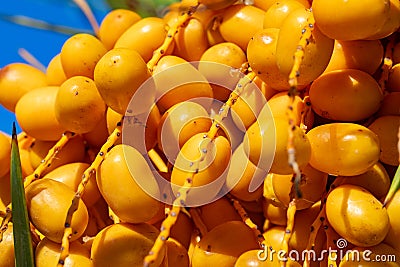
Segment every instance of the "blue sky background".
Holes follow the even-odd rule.
[[[53,56],[60,52],[63,43],[70,35],[23,26],[10,22],[5,18],[16,15],[26,16],[31,18],[45,21],[53,24],[66,26],[86,30],[91,30],[90,25],[80,9],[74,4],[72,0],[0,0],[0,34],[1,38],[0,47],[0,69],[8,64],[15,62],[25,62],[18,54],[18,48],[24,48],[36,57],[43,65],[47,66]],[[15,120],[14,114],[5,109],[0,104],[0,131],[11,133],[12,124]],[[102,0],[87,0],[92,9],[99,23],[111,8]]]

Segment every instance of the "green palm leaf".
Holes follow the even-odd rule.
[[[31,239],[30,228],[26,204],[20,158],[15,123],[13,125],[11,149],[11,167],[10,171],[11,187],[12,215],[15,258],[15,267],[33,267],[34,265],[33,251]]]

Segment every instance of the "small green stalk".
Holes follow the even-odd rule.
[[[385,207],[388,203],[392,199],[394,195],[400,188],[400,166],[398,166],[397,170],[393,179],[388,193],[384,201],[383,206]]]

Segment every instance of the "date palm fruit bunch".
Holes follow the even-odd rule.
[[[225,0],[183,0],[169,6],[161,17],[142,17],[132,10],[116,9],[105,15],[96,34],[79,33],[69,37],[44,71],[25,63],[13,63],[0,68],[0,104],[14,113],[23,132],[19,134],[19,146],[36,266],[183,266],[201,267],[208,266],[362,266],[376,266],[363,257],[359,263],[343,256],[348,251],[355,253],[373,252],[366,256],[400,255],[400,191],[383,204],[399,163],[398,135],[400,123],[400,0],[261,0],[247,1]],[[10,137],[0,132],[0,213],[2,220],[0,250],[0,267],[14,266],[13,224],[7,219],[10,212]],[[307,259],[301,256],[303,251],[316,253],[316,258]],[[400,266],[393,259],[388,266]]]

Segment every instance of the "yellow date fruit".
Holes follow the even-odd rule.
[[[131,26],[119,37],[114,46],[114,48],[118,48],[122,47],[131,49],[137,51],[141,56],[145,62],[149,61],[153,55],[153,52],[161,46],[167,34],[167,25],[162,18],[154,17],[145,17],[135,23]],[[168,54],[172,51],[164,51],[164,53]],[[174,47],[170,46],[170,50]]]
[[[365,39],[378,32],[384,24],[389,13],[390,0],[367,0],[362,2],[355,0],[314,0],[312,3],[312,8],[316,23],[324,34],[333,39],[342,40],[354,40]]]
[[[61,49],[60,55],[61,59],[62,67],[67,78],[70,78],[74,76],[84,76],[93,79],[94,69],[97,63],[100,59],[107,51],[107,50],[99,39],[92,35],[84,33],[79,33],[72,36],[66,40]]]
[[[295,0],[284,0],[282,1],[277,1],[270,7],[268,9],[265,14],[264,18],[264,22],[263,25],[264,29],[269,28],[275,28],[279,29],[281,26],[285,18],[293,11],[297,9],[303,9],[307,7],[304,4],[299,1]]]
[[[187,201],[189,204],[193,201],[206,203],[213,200],[222,187],[225,181],[226,171],[228,167],[231,156],[231,147],[229,142],[225,137],[221,136],[211,139],[205,136],[206,133],[198,133],[190,138],[183,146],[176,160],[171,176],[172,190],[176,194],[189,178],[192,184],[191,192],[188,196]]]
[[[26,189],[27,208],[31,222],[42,234],[52,241],[60,244],[64,233],[66,215],[72,200],[74,198],[75,192],[66,185],[60,182],[49,179],[44,179],[40,180],[37,180],[30,184]],[[70,240],[71,241],[77,240],[84,232],[87,226],[89,218],[87,208],[83,201],[79,198],[79,203],[71,222],[72,234]]]
[[[199,20],[195,18],[190,18],[184,25],[177,33],[174,38],[175,44],[173,54],[179,56],[188,61],[198,61],[209,46],[206,34],[206,31],[203,25]]]
[[[399,166],[399,152],[397,147],[398,141],[398,133],[400,125],[400,116],[392,116],[381,116],[376,119],[367,127],[378,136],[380,143],[380,147],[381,153],[379,158],[381,162],[394,166]]]
[[[13,225],[9,223],[8,227],[3,234],[2,242],[0,242],[0,252],[1,250],[0,259],[0,267],[14,267],[15,265],[14,243],[13,232]]]
[[[229,221],[214,228],[204,236],[196,246],[192,255],[191,262],[193,267],[198,267],[219,266],[224,267],[233,266],[239,256],[246,251],[253,249],[257,249],[259,247],[256,241],[252,230],[240,221]]]
[[[134,50],[126,48],[114,48],[107,52],[98,62],[94,70],[94,81],[99,92],[106,105],[121,114],[124,114],[132,97],[141,85],[150,77],[150,73],[145,62],[139,53]],[[151,102],[152,103],[155,99],[143,99],[143,101]]]
[[[258,77],[267,84],[276,90],[288,90],[290,86],[288,82],[288,77],[281,72],[277,64],[276,50],[277,42],[279,34],[279,29],[275,28],[268,28],[257,32],[251,39],[247,47],[247,54],[248,60],[252,70],[256,72]]]
[[[48,65],[46,69],[46,74],[47,84],[50,86],[60,86],[67,78],[64,72],[61,61],[61,57],[60,54],[56,54],[51,60]]]
[[[45,141],[58,141],[62,135],[66,130],[58,121],[56,118],[55,109],[55,104],[56,98],[59,88],[58,86],[49,86],[47,87],[43,87],[37,88],[25,94],[17,103],[15,110],[15,114],[18,122],[23,131],[32,137]]]
[[[398,192],[393,196],[392,200],[388,203],[386,207],[389,218],[390,224],[389,232],[385,238],[384,242],[390,245],[397,250],[400,251],[400,245],[398,241],[400,237],[400,218],[399,214],[400,206],[400,191],[396,191]]]
[[[58,262],[60,254],[60,244],[56,243],[45,237],[40,241],[35,250],[35,263],[37,267],[47,267],[56,266]],[[82,244],[77,240],[69,243],[69,255],[65,260],[63,266],[68,267],[78,266],[87,267],[92,267],[93,264],[90,258],[90,251]]]
[[[365,172],[361,174],[353,176],[337,176],[336,180],[335,180],[337,184],[349,184],[361,186],[369,191],[378,199],[384,198],[389,190],[391,181],[389,176],[386,170],[383,165],[379,162],[378,162]]]
[[[59,167],[46,174],[42,179],[50,179],[58,181],[63,183],[76,192],[82,179],[82,176],[85,170],[91,166],[87,163],[79,162],[74,162],[72,163],[66,164]],[[82,199],[88,208],[92,206],[100,199],[100,193],[96,181],[96,176],[92,175],[89,180],[85,187],[85,192],[82,196]]]
[[[232,154],[231,162],[229,168],[226,181],[226,187],[230,190],[230,194],[239,199],[245,201],[254,201],[260,198],[262,195],[263,190],[262,183],[267,173],[266,171],[259,168],[254,165],[248,158],[244,150],[243,142],[241,143]]]
[[[1,68],[0,73],[0,104],[4,106],[8,111],[15,112],[15,107],[18,101],[24,94],[33,89],[47,85],[46,74],[34,67],[30,65],[23,63],[11,63]]]
[[[311,10],[301,9],[296,9],[287,16],[280,29],[276,47],[276,54],[278,69],[287,77],[288,77],[293,68],[294,60],[294,55],[298,48],[298,44],[304,28],[308,26],[308,19],[311,14]],[[298,71],[299,75],[297,78],[299,85],[307,85],[319,76],[325,69],[328,64],[332,54],[334,45],[334,40],[323,34],[319,29],[319,24],[315,23],[308,43],[304,48],[304,56],[300,64]]]
[[[384,53],[384,49],[382,44],[380,40],[353,40],[351,41],[335,40],[335,43],[332,55],[330,59],[329,63],[324,72],[328,72],[333,70],[348,69],[357,69],[368,73],[372,75],[377,70],[381,63]]]
[[[5,175],[9,172],[10,168],[11,150],[11,146],[10,139],[6,135],[1,132],[0,133],[0,148],[1,146],[0,155],[0,177],[4,176]]]
[[[207,204],[197,207],[202,220],[209,231],[210,231],[217,226],[229,221],[241,221],[241,218],[235,209],[230,201],[227,198],[223,197],[219,199]],[[222,215],[221,213],[222,209],[224,211]]]
[[[106,48],[107,50],[111,50],[114,47],[115,43],[118,39],[128,28],[141,19],[141,16],[137,13],[131,10],[125,9],[114,9],[109,12],[103,19],[100,25],[98,34],[99,38]]]
[[[263,10],[251,5],[238,4],[228,7],[222,14],[222,21],[219,27],[220,32],[222,37],[227,41],[232,42],[236,44],[241,47],[243,51],[247,51],[246,50],[248,43],[254,34],[258,31],[262,29],[263,25],[264,16],[265,12]],[[244,31],[238,31],[238,29],[247,29]]]
[[[159,196],[159,189],[155,179],[144,157],[133,147],[126,145],[117,145],[112,148],[105,158],[100,167],[100,171],[97,174],[97,183],[99,190],[113,212],[124,222],[139,223],[148,221],[157,214],[159,207],[159,202],[153,196]]]
[[[382,207],[382,203],[378,200],[369,192],[365,189],[361,187],[352,185],[342,185],[332,190],[327,197],[326,210],[327,219],[336,232],[348,241],[357,246],[366,247],[377,245],[384,240],[390,228],[389,217],[386,208]]]
[[[307,135],[311,145],[311,156],[310,163],[314,168],[326,173],[334,175],[340,175],[349,176],[362,174],[374,165],[379,160],[380,150],[380,143],[377,135],[366,127],[353,123],[330,123],[315,127],[308,132]]]
[[[65,129],[80,134],[89,132],[95,128],[105,114],[106,106],[97,89],[95,82],[90,78],[83,76],[75,76],[65,81],[60,87],[57,93],[55,101],[55,114],[58,121]]]
[[[104,267],[112,266],[127,267],[142,267],[144,259],[148,254],[158,236],[159,230],[150,224],[142,223],[136,224],[120,223],[111,225],[105,228],[98,233],[93,241],[91,252],[91,258],[93,262],[93,266]],[[156,267],[160,266],[165,254],[165,250],[161,248],[160,255],[151,266]]]
[[[380,86],[372,76],[367,73],[360,70],[352,69],[344,69],[327,72],[317,78],[311,85],[309,95],[313,110],[319,115],[325,118],[338,121],[358,121],[367,118],[379,110],[383,97]]]

